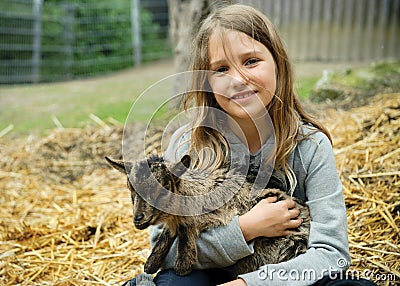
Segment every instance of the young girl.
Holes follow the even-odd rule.
[[[287,235],[302,223],[292,200],[276,202],[276,198],[264,199],[248,212],[233,219],[228,225],[204,232],[197,241],[198,249],[198,260],[192,273],[182,277],[175,274],[173,268],[175,262],[176,244],[172,247],[161,270],[153,281],[158,286],[172,286],[188,285],[195,286],[222,285],[226,286],[285,285],[370,285],[368,281],[356,280],[345,280],[343,273],[350,263],[347,235],[347,219],[341,183],[336,170],[329,132],[303,110],[293,88],[294,82],[292,69],[285,48],[272,23],[259,11],[245,5],[231,5],[220,9],[211,15],[202,23],[195,41],[192,71],[210,71],[200,74],[194,80],[194,87],[199,83],[204,86],[186,94],[184,108],[197,107],[199,117],[193,125],[180,128],[172,138],[165,157],[175,161],[188,152],[194,159],[192,168],[217,168],[227,160],[238,165],[242,160],[250,162],[249,173],[257,173],[267,169],[264,165],[271,162],[262,158],[261,154],[275,152],[275,157],[271,181],[277,182],[280,188],[306,202],[310,209],[312,221],[307,252],[289,261],[266,266],[249,273],[244,273],[238,277],[230,277],[229,272],[224,269],[244,257],[253,253],[252,240],[260,236],[275,237]],[[215,109],[227,115],[222,131],[200,124],[218,116],[207,109]],[[152,227],[151,232],[152,244],[160,233],[160,227]],[[276,143],[273,149],[268,143],[272,135]]]

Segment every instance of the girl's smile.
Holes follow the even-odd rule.
[[[270,52],[264,45],[245,34],[236,30],[218,29],[211,34],[209,41],[209,65],[211,72],[208,79],[218,104],[234,119],[254,119],[265,114],[267,105],[269,104],[276,89],[276,82],[275,63]]]
[[[252,99],[256,94],[256,93],[257,92],[249,90],[251,91],[244,91],[233,94],[231,98],[230,99],[235,101],[239,103],[243,103],[247,101]]]

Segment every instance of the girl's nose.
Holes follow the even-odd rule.
[[[231,80],[232,86],[240,86],[247,85],[249,81],[247,76],[244,75],[243,72],[240,71],[236,69],[233,69],[231,75]]]

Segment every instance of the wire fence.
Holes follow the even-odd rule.
[[[71,0],[67,1],[59,0],[46,1],[42,0],[0,0],[0,84],[31,83],[68,80],[108,73],[145,62],[173,56],[169,36],[168,0]],[[289,55],[295,60],[303,61],[348,62],[374,61],[400,58],[400,0],[237,0],[233,1],[248,4],[258,8],[268,15],[277,26],[288,47]]]
[[[67,80],[102,74],[132,66],[144,62],[172,56],[172,52],[168,34],[168,11],[167,0],[152,1],[124,0],[104,1],[106,0],[78,1],[51,2],[40,0],[0,0],[0,83],[16,83],[43,82]]]

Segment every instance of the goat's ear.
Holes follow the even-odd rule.
[[[191,163],[191,157],[188,155],[184,155],[181,159],[181,163],[187,168],[189,168]]]
[[[128,172],[129,173],[132,167],[130,163],[125,163],[124,161],[120,160],[115,160],[108,157],[105,157],[110,166],[119,171],[125,174]]]
[[[179,177],[184,173],[185,173],[187,169],[188,169],[190,165],[191,159],[189,155],[184,155],[181,159],[181,161],[175,164],[175,165],[171,171],[175,176]]]

